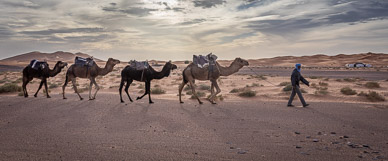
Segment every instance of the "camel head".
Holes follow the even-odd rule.
[[[114,66],[120,63],[120,61],[116,59],[110,58],[109,58],[107,62],[107,64],[113,65]]]
[[[233,61],[241,66],[249,66],[249,62],[246,60],[238,57],[239,58],[237,58]]]
[[[63,68],[67,66],[68,64],[68,63],[60,61],[59,60],[56,64],[56,66],[60,67],[58,68]]]

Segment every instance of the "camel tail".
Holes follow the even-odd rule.
[[[185,68],[182,73],[184,83],[188,83],[188,81],[184,73],[185,73],[185,72],[187,68]]]

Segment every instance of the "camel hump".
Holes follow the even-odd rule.
[[[131,68],[133,68],[137,70],[144,70],[149,69],[150,66],[149,65],[148,61],[141,61],[131,60],[129,63]]]
[[[95,63],[93,59],[93,57],[88,58],[84,58],[77,56],[75,58],[75,64],[78,66],[86,66],[90,67],[94,65]]]
[[[193,55],[193,63],[200,68],[202,68],[206,67],[210,65],[215,65],[216,61],[217,58],[219,58],[215,55],[211,53],[209,53],[209,54],[205,56],[201,55]]]

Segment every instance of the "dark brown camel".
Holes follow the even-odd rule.
[[[231,64],[229,67],[225,67],[221,66],[217,61],[213,72],[209,76],[209,72],[208,67],[202,68],[200,68],[196,65],[192,63],[187,66],[183,71],[183,81],[181,85],[179,87],[179,99],[180,103],[184,103],[181,99],[181,94],[184,86],[188,83],[189,83],[192,90],[193,95],[195,96],[200,104],[202,104],[201,100],[198,97],[194,87],[195,80],[210,80],[211,82],[211,94],[209,98],[209,101],[213,104],[215,104],[215,96],[221,92],[221,90],[218,85],[217,80],[220,76],[228,76],[239,71],[243,66],[247,66],[249,65],[248,61],[245,60],[240,58],[236,58]],[[214,88],[216,88],[216,91],[214,91]]]
[[[125,91],[128,96],[130,101],[133,102],[128,92],[128,89],[130,85],[133,81],[134,80],[142,82],[145,82],[145,93],[141,96],[136,98],[138,99],[136,100],[141,99],[147,94],[149,95],[149,103],[152,104],[150,86],[151,88],[151,81],[154,79],[161,79],[170,75],[171,70],[176,69],[177,69],[177,66],[173,64],[169,61],[164,65],[163,69],[159,72],[155,71],[150,65],[148,70],[144,70],[144,74],[142,70],[137,70],[128,65],[122,70],[121,75],[121,81],[119,90],[120,98],[120,99],[122,103],[124,102],[122,98],[122,89],[125,83],[126,83]]]
[[[109,58],[104,68],[102,68],[98,67],[96,63],[92,64],[94,65],[90,67],[84,66],[78,66],[74,64],[70,66],[66,74],[66,79],[64,84],[62,88],[63,90],[63,99],[66,99],[65,94],[65,88],[70,80],[71,82],[72,80],[73,87],[75,91],[78,95],[81,101],[83,99],[80,95],[77,89],[76,83],[76,79],[77,77],[82,78],[86,78],[90,80],[89,93],[89,100],[94,100],[98,91],[100,88],[97,84],[95,78],[98,76],[104,76],[113,71],[113,68],[115,65],[120,63],[120,61],[112,58]],[[91,97],[91,92],[93,84],[96,86],[96,90],[93,97]]]
[[[30,65],[26,66],[23,70],[23,83],[22,87],[23,89],[24,97],[28,97],[28,93],[26,88],[27,84],[35,78],[41,79],[41,82],[39,87],[37,91],[34,95],[36,97],[41,88],[44,83],[45,87],[46,93],[47,98],[51,98],[48,93],[47,82],[47,78],[51,77],[55,77],[57,74],[61,72],[61,71],[67,64],[66,62],[58,61],[52,70],[49,69],[48,65],[47,63],[47,68],[46,68],[39,70],[33,69]]]

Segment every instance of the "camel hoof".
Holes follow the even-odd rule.
[[[80,98],[80,100],[83,100],[83,98]]]
[[[203,102],[199,102],[199,104],[203,104]]]
[[[137,97],[136,100],[139,100],[140,98],[141,97]]]
[[[27,96],[23,96],[26,98],[28,98],[28,95],[25,95]]]
[[[133,100],[130,100],[130,102],[133,102]]]
[[[149,104],[154,104],[154,102],[149,102]]]
[[[65,96],[63,99],[67,99]]]
[[[37,97],[37,95],[34,95],[34,97]]]
[[[211,102],[211,104],[216,105],[214,104],[218,104],[215,102]]]
[[[185,103],[181,101],[180,101],[181,104]]]
[[[51,96],[47,96],[47,98],[51,98]]]
[[[121,103],[125,103],[122,99],[121,102]]]

